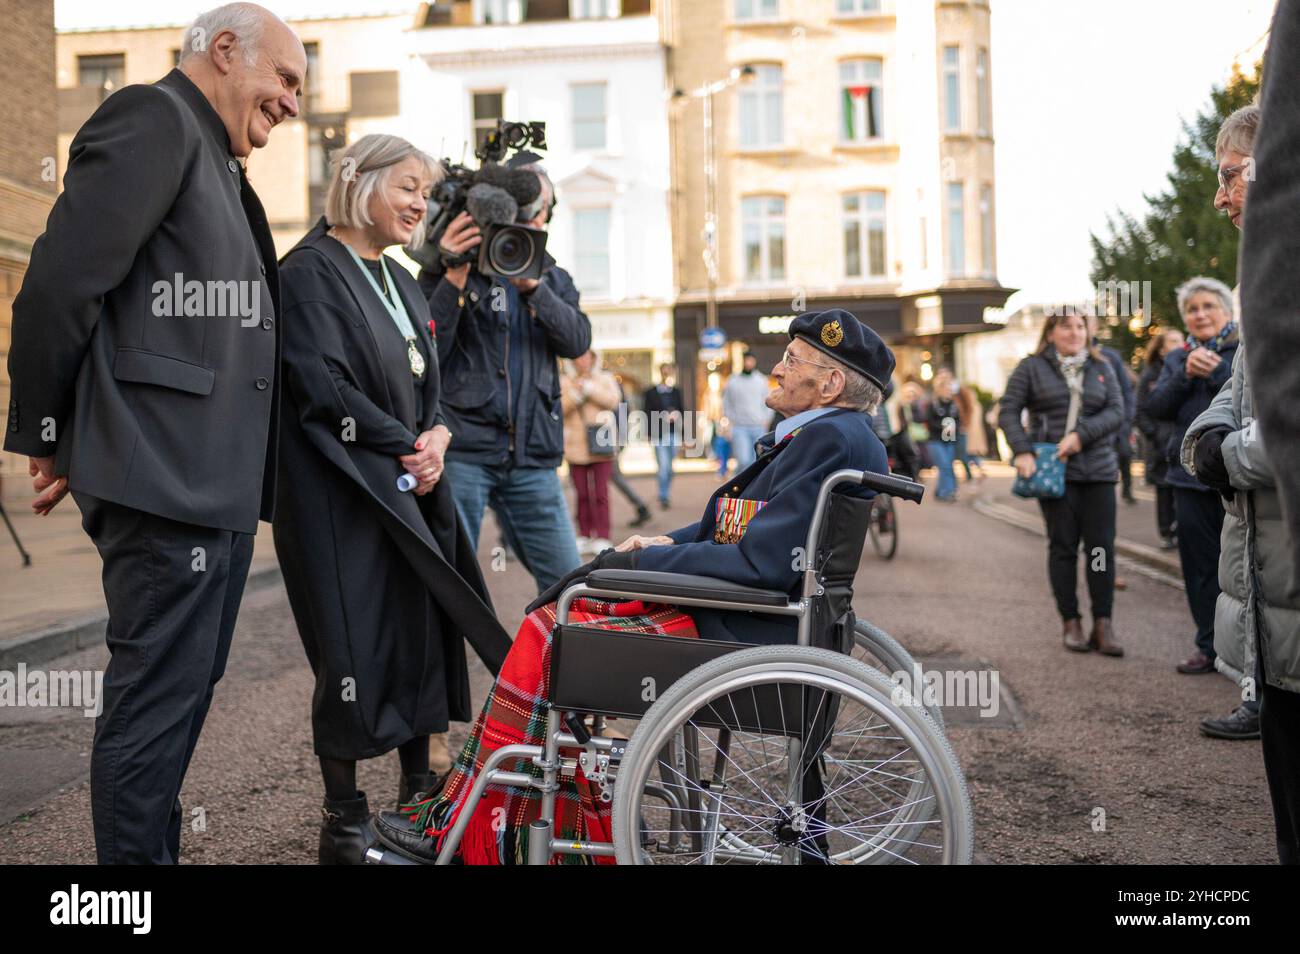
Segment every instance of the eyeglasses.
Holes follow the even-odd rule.
[[[792,367],[794,362],[803,363],[829,370],[839,370],[838,368],[809,360],[792,354],[788,348],[784,351],[781,363],[788,368]]]
[[[1231,192],[1244,172],[1249,168],[1249,163],[1220,167],[1217,173],[1218,186],[1225,192]]]

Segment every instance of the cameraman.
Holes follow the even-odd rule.
[[[576,358],[590,350],[591,324],[579,306],[579,294],[569,274],[546,253],[541,280],[486,277],[469,263],[448,267],[445,262],[480,245],[480,229],[466,211],[450,222],[438,245],[443,260],[433,269],[422,269],[419,280],[431,309],[443,386],[442,409],[453,438],[444,461],[458,513],[476,550],[485,506],[491,506],[510,545],[532,575],[540,592],[581,563],[565,496],[556,474],[564,447],[557,358]],[[554,204],[554,188],[543,170],[536,165],[526,167],[540,178],[541,192],[534,204],[520,210],[519,223],[545,230]]]

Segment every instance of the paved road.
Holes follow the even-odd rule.
[[[976,814],[978,858],[991,862],[1267,863],[1274,860],[1271,822],[1258,744],[1205,740],[1195,729],[1201,715],[1226,712],[1235,702],[1235,688],[1220,676],[1177,676],[1172,665],[1186,654],[1191,628],[1182,592],[1141,575],[1130,575],[1128,590],[1117,595],[1116,622],[1129,654],[1122,660],[1065,653],[1046,585],[1043,538],[975,512],[971,487],[962,503],[900,506],[902,537],[898,557],[887,564],[868,552],[858,576],[856,612],[886,628],[931,666],[996,669],[1005,699],[999,719],[952,717],[949,735],[966,770]],[[183,793],[184,806],[207,830],[185,832],[183,852],[186,862],[314,862],[320,793],[308,722],[311,682],[282,591],[276,587],[251,596],[244,604],[227,678],[222,682]],[[93,861],[86,772],[93,721],[65,710],[0,709],[0,863]],[[504,571],[487,573],[500,614],[514,623],[533,592],[522,569],[509,563]],[[692,520],[713,486],[709,477],[679,477],[677,505],[644,530],[660,532]],[[394,755],[362,764],[359,777],[376,807],[395,799],[397,764]],[[103,666],[103,650],[89,650],[51,666],[65,669]],[[487,689],[486,673],[476,668],[473,685],[480,699]],[[632,512],[619,498],[614,518],[621,528]],[[485,527],[484,566],[496,535]],[[1104,812],[1105,831],[1094,831],[1099,808]],[[638,480],[652,500],[651,481]]]

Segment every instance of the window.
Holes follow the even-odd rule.
[[[981,185],[980,196],[981,256],[982,270],[985,275],[990,276],[994,274],[994,253],[995,239],[992,200],[992,185]]]
[[[620,0],[570,0],[570,19],[616,18],[620,16]]]
[[[880,0],[836,0],[836,12],[840,15],[853,15],[875,13],[880,12],[881,7]]]
[[[742,148],[780,145],[783,139],[782,120],[783,102],[782,79],[782,68],[778,65],[756,65],[754,81],[739,90],[740,144]]]
[[[840,66],[841,140],[848,142],[859,142],[881,138],[883,134],[882,116],[883,106],[883,63],[878,59],[845,61]]]
[[[484,25],[501,24],[516,24],[524,22],[527,0],[476,0],[477,22]]]
[[[965,273],[964,220],[964,185],[958,181],[947,185],[948,240],[948,270],[951,276],[961,276]]]
[[[606,83],[585,83],[572,85],[571,90],[573,125],[573,140],[575,149],[602,150],[606,147]]]
[[[843,196],[843,223],[845,266],[845,276],[851,278],[886,278],[886,194],[882,191],[868,191]]]
[[[942,54],[942,63],[943,75],[942,82],[945,130],[949,132],[958,132],[961,128],[960,79],[959,67],[960,63],[959,46],[944,46]]]
[[[610,211],[608,207],[576,209],[574,215],[575,281],[579,290],[585,294],[608,294],[610,287],[610,260],[609,251]]]
[[[744,275],[747,282],[763,282],[784,280],[785,273],[785,199],[774,196],[746,197],[742,202],[742,232],[744,247]]]
[[[178,67],[180,62],[180,55],[181,51],[180,48],[173,48],[171,51],[172,68]]]
[[[737,21],[746,20],[775,19],[779,14],[779,0],[734,0],[734,16]]]
[[[125,62],[125,54],[106,54],[104,55],[88,55],[78,56],[78,86],[98,89],[101,102],[124,84]]]
[[[977,106],[978,131],[980,135],[989,135],[991,130],[991,101],[989,79],[989,55],[987,47],[977,49],[976,68]]]
[[[481,147],[488,133],[496,129],[498,121],[503,117],[503,93],[499,91],[493,92],[476,92],[472,93],[473,133],[476,150]]]
[[[305,42],[304,46],[306,65],[306,69],[304,81],[304,107],[306,112],[319,111],[321,99],[321,87],[323,78],[320,71],[319,52],[319,44],[315,42]]]

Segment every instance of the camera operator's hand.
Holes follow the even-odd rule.
[[[539,281],[535,279],[516,278],[512,278],[511,282],[521,294],[529,294],[537,288]]]
[[[439,249],[444,255],[451,256],[460,255],[479,245],[481,241],[480,230],[468,212],[462,212],[449,223],[439,243]],[[446,268],[444,275],[456,288],[463,290],[466,284],[469,268],[469,262],[459,266]]]

